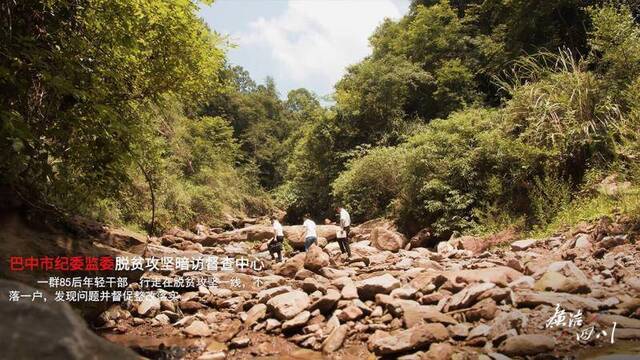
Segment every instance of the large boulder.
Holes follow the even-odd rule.
[[[289,320],[308,308],[310,304],[310,299],[308,295],[302,291],[296,290],[294,291],[278,295],[270,299],[267,303],[268,309],[280,320]]]
[[[388,355],[418,350],[426,347],[432,343],[440,342],[445,340],[450,336],[447,330],[442,324],[436,323],[431,324],[421,324],[406,330],[403,330],[393,334],[389,334],[384,332],[377,332],[369,339],[369,348],[377,355]]]
[[[410,241],[411,248],[424,247],[432,247],[436,245],[436,240],[432,233],[431,229],[425,227],[412,237]]]
[[[286,239],[291,245],[295,249],[301,250],[304,249],[304,240],[305,230],[303,226],[299,225],[293,226],[284,226],[283,229]],[[332,241],[336,239],[337,233],[340,229],[340,227],[336,225],[316,225],[316,231],[319,238],[324,238],[328,241]]]
[[[382,293],[383,294],[389,294],[393,290],[399,288],[401,285],[400,281],[389,274],[386,274],[369,278],[356,282],[356,287],[360,298],[365,299],[374,299],[376,294]]]
[[[112,343],[100,337],[90,330],[85,322],[67,303],[54,301],[54,296],[45,292],[44,296],[48,298],[48,302],[26,300],[22,298],[18,302],[10,301],[9,297],[10,291],[17,291],[21,294],[33,294],[36,289],[17,282],[0,279],[0,316],[3,320],[0,326],[0,348],[2,348],[2,358],[13,359],[139,359],[139,356],[130,350]]]
[[[483,239],[479,237],[471,236],[461,236],[463,237],[453,238],[448,241],[455,249],[466,250],[470,251],[474,254],[478,254],[483,252],[487,247],[487,245]]]
[[[252,241],[258,241],[258,242],[273,238],[275,234],[272,226],[268,225],[252,225],[243,228],[225,232],[218,234],[211,234],[205,237],[201,242],[202,245],[207,246],[211,246],[222,243]]]
[[[401,234],[395,231],[383,228],[384,227],[377,227],[372,230],[370,238],[371,245],[376,248],[381,250],[385,250],[393,252],[396,252],[405,247],[406,242],[406,238]]]
[[[286,241],[288,241],[294,249],[300,250],[304,249],[304,240],[305,228],[299,224],[294,226],[283,226],[283,230]]]
[[[361,238],[368,238],[373,230],[377,227],[381,227],[390,230],[396,230],[396,226],[391,220],[384,218],[376,218],[362,223],[356,227],[351,228],[354,234],[357,233],[356,237],[357,236]]]
[[[306,255],[304,263],[304,267],[312,271],[317,272],[323,268],[329,265],[329,255],[324,252],[320,247],[316,245],[312,245],[306,253]]]
[[[318,237],[324,238],[328,241],[332,241],[336,240],[338,231],[342,230],[339,226],[327,224],[328,225],[318,225],[316,229]]]
[[[298,271],[304,267],[305,257],[306,259],[306,253],[300,253],[288,259],[284,263],[278,264],[273,267],[275,274],[285,277],[293,278]]]

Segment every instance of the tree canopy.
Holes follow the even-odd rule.
[[[198,4],[190,0],[161,1],[141,0],[28,0],[0,4],[2,27],[0,34],[0,186],[9,188],[30,204],[68,214],[79,213],[156,232],[175,225],[187,227],[199,222],[222,225],[229,216],[261,215],[282,208],[291,222],[308,212],[317,217],[332,217],[334,205],[344,205],[358,222],[380,216],[391,217],[410,234],[426,226],[443,238],[457,231],[481,231],[495,225],[517,223],[529,228],[544,226],[571,201],[587,196],[594,183],[612,172],[632,180],[638,173],[640,107],[640,33],[637,1],[552,0],[541,3],[529,0],[413,1],[407,14],[398,20],[384,20],[369,38],[372,54],[348,68],[336,85],[332,104],[323,104],[313,92],[302,88],[281,95],[271,77],[260,83],[226,58],[227,39],[210,30],[198,16]]]

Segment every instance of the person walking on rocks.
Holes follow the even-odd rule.
[[[282,249],[284,237],[283,227],[276,217],[272,217],[272,222],[275,235],[273,239],[269,241],[268,245],[268,249],[271,256],[278,262],[282,262]]]
[[[338,207],[337,211],[339,215],[339,223],[341,230],[338,234],[337,239],[340,249],[342,254],[347,254],[350,259],[351,255],[351,252],[349,244],[349,237],[351,221],[349,213],[342,207]]]
[[[304,220],[303,225],[305,228],[305,240],[304,244],[305,252],[308,250],[311,245],[317,242],[316,223],[311,219],[309,214],[304,214]]]

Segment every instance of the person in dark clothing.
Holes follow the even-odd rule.
[[[269,241],[268,245],[268,249],[271,256],[278,262],[282,262],[282,250],[284,239],[284,235],[283,228],[278,219],[272,218],[273,227],[275,235],[273,239]]]

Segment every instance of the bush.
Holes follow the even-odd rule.
[[[427,130],[415,136],[404,146],[408,153],[405,170],[402,176],[402,186],[396,209],[400,225],[411,233],[423,227],[431,227],[435,235],[445,238],[455,231],[469,230],[479,225],[479,212],[491,206],[501,206],[506,213],[524,213],[528,205],[526,197],[527,180],[539,171],[545,153],[520,141],[510,139],[501,132],[501,120],[497,111],[472,109],[457,113],[444,120],[436,120],[427,126]]]
[[[551,175],[534,178],[534,187],[530,193],[530,197],[533,217],[539,226],[545,226],[560,212],[568,206],[571,200],[572,191],[571,186],[562,179],[557,176]]]
[[[592,72],[585,70],[586,63],[575,59],[569,51],[556,55],[545,53],[527,58],[519,62],[514,69],[514,81],[505,87],[511,97],[503,111],[509,135],[529,144],[548,150],[552,154],[547,164],[547,173],[555,173],[572,181],[573,185],[580,183],[590,164],[598,159],[613,160],[615,151],[614,141],[620,120],[618,106],[609,98],[604,90],[604,83]]]
[[[332,184],[332,193],[336,203],[345,206],[356,220],[364,220],[384,216],[388,207],[399,192],[400,186],[400,176],[403,172],[406,150],[402,148],[381,147],[375,148],[362,157],[350,161],[346,168]]]

